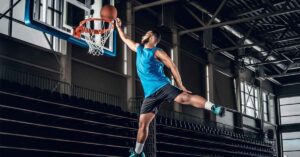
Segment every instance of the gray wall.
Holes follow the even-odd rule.
[[[30,44],[25,44],[24,42],[17,39],[13,39],[4,35],[0,34],[0,66],[8,66],[20,71],[35,73],[39,75],[45,76],[50,78],[58,80],[59,78],[59,74],[54,72],[47,71],[41,68],[46,68],[58,72],[59,70],[58,62],[56,60],[55,56],[45,49],[41,48],[39,48]]]

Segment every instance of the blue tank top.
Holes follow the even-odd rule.
[[[155,47],[151,48],[144,48],[144,46],[143,45],[139,45],[136,50],[137,54],[136,61],[137,72],[141,82],[144,92],[145,99],[147,97],[148,97],[154,93],[162,87],[170,83],[170,79],[169,78],[165,76],[163,66],[164,68],[164,64],[155,58],[154,54],[159,48]]]

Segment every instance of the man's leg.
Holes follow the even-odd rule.
[[[204,108],[208,110],[210,110],[214,113],[218,115],[223,116],[225,111],[224,112],[224,108],[216,105],[208,101],[204,98],[200,96],[196,95],[189,94],[185,92],[183,92],[177,96],[174,100],[175,102],[187,105],[191,105],[197,108]]]
[[[143,151],[144,144],[148,136],[149,128],[150,123],[151,123],[155,116],[155,114],[154,112],[150,112],[148,113],[144,113],[140,115],[139,120],[139,127],[137,136],[137,140],[135,150],[136,153],[139,154]]]

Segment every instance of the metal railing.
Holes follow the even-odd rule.
[[[120,97],[109,93],[104,91],[90,89],[73,84],[71,84],[57,80],[48,78],[47,77],[31,73],[18,70],[11,67],[4,66],[0,66],[0,79],[6,80],[24,85],[27,85],[32,87],[36,87],[42,89],[50,90],[52,92],[57,92],[70,95],[70,96],[74,96],[82,98],[109,104],[112,105],[119,106],[123,107],[125,103],[124,102]]]
[[[239,133],[241,133],[250,137],[257,138],[261,136],[258,132],[257,132],[246,130],[242,128],[221,123],[219,122],[217,122],[206,120],[200,117],[193,115],[181,112],[173,111],[161,111],[163,112],[159,112],[158,115],[168,118],[174,119],[177,120],[184,121],[197,124],[213,127],[217,127],[222,129],[228,131]],[[130,110],[132,112],[139,114],[141,105],[143,101],[143,97],[138,97],[134,98],[131,98],[129,101],[131,107]],[[241,113],[231,110],[226,111],[228,112],[232,112],[234,115],[235,117],[235,114],[241,114]]]

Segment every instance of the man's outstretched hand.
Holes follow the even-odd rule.
[[[120,18],[116,18],[115,21],[117,29],[118,27],[119,29],[122,25],[122,22]]]

